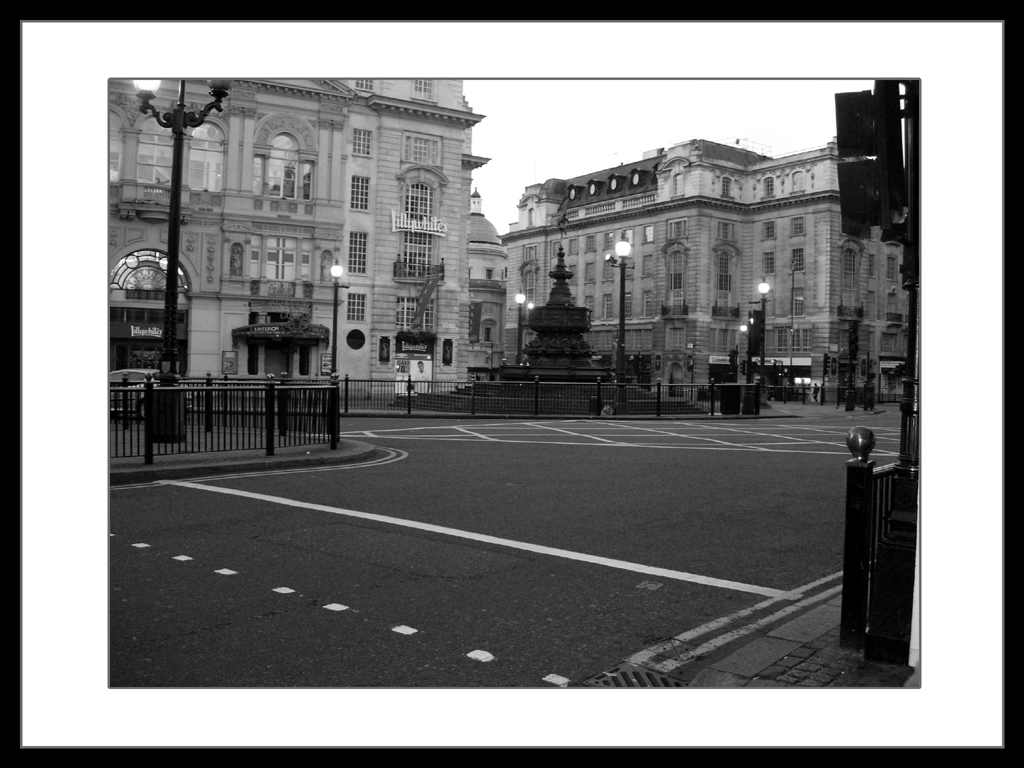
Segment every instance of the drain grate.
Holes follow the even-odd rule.
[[[680,688],[687,687],[685,682],[656,671],[640,666],[628,663],[624,663],[611,670],[595,676],[585,681],[584,684],[593,687],[624,688]]]

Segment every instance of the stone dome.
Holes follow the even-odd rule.
[[[480,213],[471,213],[469,221],[469,227],[468,240],[471,242],[480,242],[492,244],[501,245],[501,241],[494,225],[489,221]]]

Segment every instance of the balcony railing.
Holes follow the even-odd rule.
[[[715,304],[712,308],[712,317],[739,317],[739,306],[734,307],[726,306],[722,306]]]
[[[899,323],[903,322],[903,313],[886,312],[886,319],[888,322]]]
[[[427,264],[409,263],[399,260],[394,262],[393,269],[393,277],[397,279],[425,279],[436,276],[440,276],[444,280],[444,264]]]
[[[863,306],[856,307],[840,304],[837,308],[837,313],[838,317],[863,318]]]
[[[680,303],[664,304],[661,307],[661,316],[688,316],[688,305],[684,302]]]

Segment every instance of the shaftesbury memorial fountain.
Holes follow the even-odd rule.
[[[589,310],[585,307],[575,306],[568,282],[574,275],[566,268],[563,249],[559,246],[554,269],[548,274],[554,281],[547,304],[529,310],[528,327],[537,334],[524,348],[526,362],[522,365],[503,365],[500,370],[501,379],[506,381],[573,382],[594,382],[611,380],[611,367],[595,364],[593,352],[584,335],[590,328]]]

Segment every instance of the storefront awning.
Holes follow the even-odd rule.
[[[239,327],[232,330],[232,339],[242,339],[258,343],[272,341],[282,341],[302,345],[313,345],[322,341],[327,342],[330,338],[330,330],[325,326],[317,324],[298,324],[289,322],[287,323],[276,323],[256,324]]]

